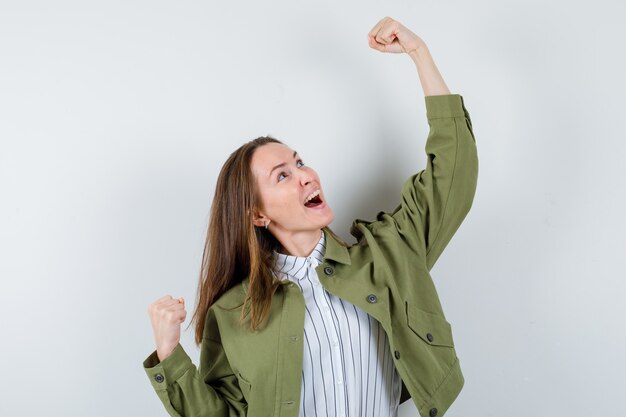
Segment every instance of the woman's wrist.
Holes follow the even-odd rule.
[[[418,48],[408,53],[416,66],[420,80],[425,96],[438,95],[445,95],[450,94],[450,92],[434,61],[426,44],[422,43]]]
[[[171,354],[174,350],[176,346],[172,347],[164,347],[166,348],[157,347],[156,352],[157,352],[157,356],[160,362],[161,362],[171,355]]]
[[[427,45],[423,42],[421,42],[418,46],[418,47],[407,53],[417,65],[417,61],[419,60],[423,60],[424,58],[424,54],[428,53],[427,48],[428,50]]]

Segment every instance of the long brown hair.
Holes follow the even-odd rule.
[[[195,322],[195,341],[197,345],[201,344],[208,309],[228,290],[249,276],[249,289],[244,300],[240,318],[241,325],[246,317],[246,307],[250,307],[250,330],[256,330],[269,314],[273,295],[282,282],[272,272],[274,260],[273,251],[279,251],[282,246],[269,230],[254,225],[252,215],[254,208],[261,208],[261,200],[256,181],[251,169],[251,160],[257,148],[271,142],[283,144],[280,140],[270,136],[261,136],[244,144],[231,154],[221,169],[216,185],[202,260],[195,310],[189,326]],[[340,238],[341,244],[346,245]]]

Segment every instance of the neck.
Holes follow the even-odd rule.
[[[279,231],[275,231],[275,236],[282,246],[281,253],[293,256],[305,257],[310,255],[321,238],[322,230],[317,228],[316,230],[298,231],[299,232],[282,233]]]

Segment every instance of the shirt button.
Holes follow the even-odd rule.
[[[432,334],[431,333],[427,333],[427,335],[426,335],[428,340],[430,341],[428,342],[432,342],[434,338]]]
[[[434,417],[436,416],[438,411],[437,408],[431,408],[429,411],[429,415],[430,417]]]
[[[162,374],[159,373],[155,375],[154,378],[156,382],[161,383],[164,381],[164,378]]]
[[[334,271],[334,269],[332,267],[328,266],[324,268],[324,273],[327,275],[332,275]]]
[[[396,358],[396,359],[400,359],[400,352],[396,350],[394,353],[394,354]]]
[[[343,381],[339,380],[337,380],[337,384],[339,385],[342,384]]]
[[[377,298],[375,294],[369,294],[367,297],[367,301],[371,303],[375,303],[377,302]]]

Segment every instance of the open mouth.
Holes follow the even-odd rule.
[[[323,203],[322,199],[320,197],[321,192],[320,190],[316,190],[309,194],[309,195],[304,202],[304,207],[306,207],[311,208],[316,207]]]
[[[304,204],[306,206],[304,207],[312,208],[318,206],[323,202],[318,194],[317,196],[316,196],[308,202]]]

